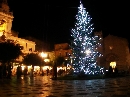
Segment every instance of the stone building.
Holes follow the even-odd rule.
[[[70,53],[71,55],[72,53],[72,49],[71,51],[70,47],[68,43],[63,43],[59,44],[55,44],[54,46],[54,49],[55,57],[61,56],[65,58],[66,59],[68,59]]]
[[[107,68],[109,68],[109,66],[113,64],[114,65],[113,69],[115,66],[117,67],[119,71],[125,70],[125,71],[129,69],[129,63],[130,65],[129,61],[130,57],[129,59],[129,53],[130,55],[129,50],[129,45],[127,39],[120,37],[118,37],[113,35],[109,35],[103,39],[103,56],[101,64],[103,65]]]
[[[22,48],[22,52],[25,54],[32,52],[35,52],[35,44],[36,46],[35,42],[24,39],[18,37],[18,33],[17,33],[14,31],[12,31],[12,22],[14,17],[12,11],[11,13],[8,5],[7,0],[0,0],[0,42],[3,42],[8,39],[13,40],[13,41],[19,43]],[[22,57],[21,57],[16,60],[21,61],[22,61]]]
[[[109,69],[109,66],[112,66],[113,70],[116,66],[117,67],[119,71],[126,71],[130,70],[130,59],[129,44],[127,39],[125,38],[120,37],[112,35],[109,34],[109,35],[103,38],[103,36],[102,32],[96,32],[95,31],[94,36],[99,36],[97,37],[98,39],[99,45],[97,45],[98,47],[97,46],[98,53],[99,51],[102,55],[102,56],[97,58],[97,65],[104,67],[107,69]],[[55,47],[56,55],[66,54],[65,53],[66,52],[70,52],[72,54],[71,50],[69,49],[66,51],[62,50],[64,49],[61,49],[65,47],[60,44],[57,44]],[[63,53],[61,53],[62,51]]]
[[[116,66],[117,67],[119,71],[126,71],[130,70],[130,59],[129,44],[126,38],[124,38],[112,35],[109,34],[109,35],[103,38],[102,32],[96,32],[95,31],[94,36],[98,36],[99,44],[101,45],[98,45],[97,49],[102,55],[101,57],[97,58],[97,65],[99,65],[106,68],[107,69],[110,67],[108,66],[112,66],[113,70]],[[68,54],[71,54],[72,56],[72,51],[68,43],[63,43],[59,44],[55,44],[54,49],[55,47],[55,57],[60,56],[65,57],[63,58],[68,58]]]
[[[127,39],[125,38],[120,37],[112,35],[109,34],[109,35],[103,38],[102,32],[95,32],[94,35],[97,36],[98,36],[99,40],[99,41],[101,45],[99,45],[97,50],[104,56],[97,58],[97,61],[98,65],[99,65],[106,68],[107,69],[110,67],[108,66],[112,66],[112,68],[113,68],[117,67],[119,71],[125,71],[129,70],[130,64],[130,59],[129,44]]]

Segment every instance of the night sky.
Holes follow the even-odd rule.
[[[8,0],[8,3],[10,7],[10,10],[13,11],[14,18],[12,28],[12,30],[19,32],[19,37],[22,37],[31,36],[38,39],[52,44],[57,43],[69,42],[70,40],[70,36],[71,30],[74,26],[76,20],[75,17],[77,14],[79,4],[80,0]],[[130,26],[128,28],[130,20],[129,10],[130,8],[128,0],[120,0],[116,1],[110,0],[82,0],[82,2],[84,6],[91,16],[94,29],[94,31],[102,31],[104,37],[108,35],[109,34],[117,36],[127,38],[130,42],[129,30]]]

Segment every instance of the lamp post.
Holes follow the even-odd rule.
[[[45,58],[47,58],[47,54],[43,52],[41,52],[40,55],[42,58],[45,63]],[[41,68],[40,66],[40,70],[41,72]]]
[[[57,61],[56,52],[55,55],[53,67],[53,71],[51,72],[53,72],[52,77],[53,80],[57,80]]]

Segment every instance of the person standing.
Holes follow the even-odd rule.
[[[22,74],[22,68],[23,67],[19,66],[17,68],[17,78],[20,78]]]
[[[49,71],[48,67],[46,71],[47,73],[47,77],[49,72]]]

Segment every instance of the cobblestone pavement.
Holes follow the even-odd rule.
[[[130,97],[130,77],[115,78],[105,79],[87,80],[54,80],[50,79],[50,76],[37,76],[32,78],[30,77],[21,77],[21,79],[18,79],[14,77],[13,78],[9,80],[5,79],[4,80],[0,80],[0,97]]]

